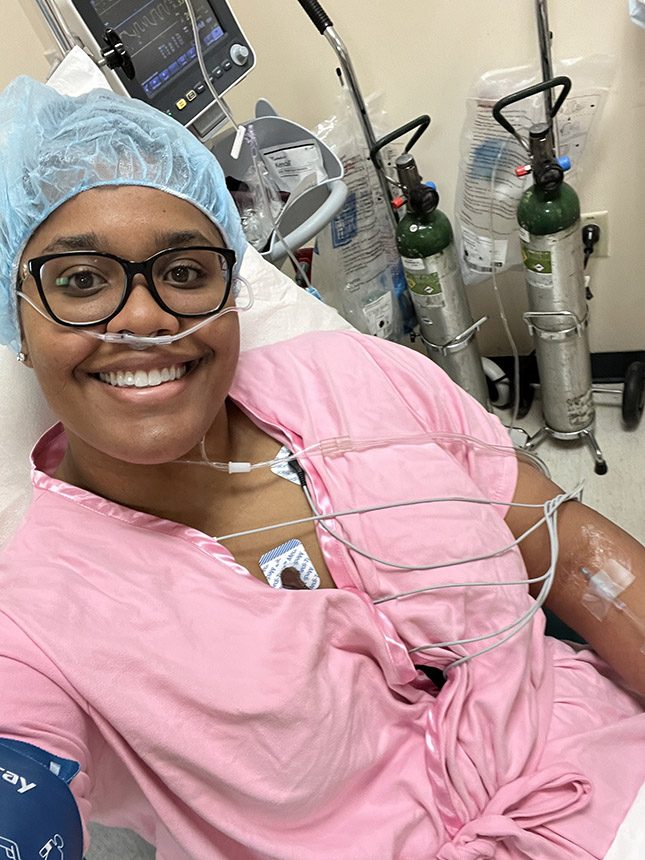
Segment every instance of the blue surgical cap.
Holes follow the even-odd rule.
[[[0,95],[0,343],[20,350],[16,287],[20,259],[26,245],[37,228],[62,204],[83,191],[101,186],[132,185],[152,187],[186,200],[204,212],[220,231],[226,244],[235,251],[239,267],[247,245],[235,205],[227,190],[223,172],[211,152],[176,121],[144,103],[99,88],[76,98],[62,95],[52,88],[26,77],[18,77]]]

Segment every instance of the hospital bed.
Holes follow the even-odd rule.
[[[0,547],[11,537],[28,503],[31,491],[29,476],[29,451],[39,436],[55,419],[42,398],[32,372],[17,363],[11,351],[0,349]],[[350,329],[350,325],[333,310],[299,288],[267,259],[276,261],[284,256],[280,248],[273,246],[262,256],[250,247],[242,265],[242,274],[253,286],[255,303],[252,309],[240,315],[242,350],[287,339],[308,330]],[[117,830],[91,824],[92,845],[86,860],[149,860],[155,856],[154,849],[129,831]],[[642,824],[645,819],[645,790],[634,804],[605,860],[641,860],[645,855],[645,835]],[[76,4],[69,0],[35,0],[51,25],[63,54],[75,44],[65,33],[64,21],[56,11],[67,8],[71,21]],[[327,202],[325,189],[317,191],[313,209],[340,207],[343,188],[338,174],[328,170],[336,194]],[[250,60],[246,65],[233,63],[230,73],[243,77],[253,64]],[[180,110],[194,110],[196,123],[200,121],[199,102],[196,98]],[[127,81],[115,70],[112,74],[114,89],[127,86]],[[292,209],[288,216],[299,224],[307,220],[298,210]],[[231,142],[226,140],[218,154],[222,161]],[[286,222],[280,226],[285,233],[293,233],[293,224]],[[172,110],[183,101],[172,98],[167,107]],[[203,131],[210,133],[211,127],[204,112]],[[235,38],[246,45],[241,30]],[[90,44],[92,35],[88,32],[84,44]],[[269,128],[274,121],[270,119],[263,124]],[[227,27],[232,28],[234,22],[232,18]]]

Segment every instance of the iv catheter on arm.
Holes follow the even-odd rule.
[[[548,601],[548,608],[573,629],[611,666],[619,673],[630,689],[640,694],[645,695],[645,657],[643,653],[645,608],[645,547],[616,525],[594,510],[575,500],[565,506],[560,513],[558,530],[560,550],[556,574]],[[605,570],[616,581],[615,570],[621,570],[629,579],[629,585],[621,590],[619,599],[625,605],[625,611],[612,601],[601,619],[588,610],[589,576],[582,572],[582,567],[593,573]],[[552,497],[559,489],[554,483],[525,464],[520,463],[514,501],[533,503]],[[545,529],[540,527],[527,536],[520,547],[530,580],[545,567],[548,557]],[[512,506],[505,517],[513,534],[518,535],[535,524],[536,516],[529,507]]]

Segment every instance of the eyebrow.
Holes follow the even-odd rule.
[[[167,248],[193,244],[209,245],[213,245],[213,237],[209,238],[199,231],[176,231],[165,233],[157,233],[155,237],[161,247]]]
[[[43,249],[42,254],[46,254],[61,250],[97,250],[99,243],[99,239],[97,235],[93,233],[82,234],[58,237]]]

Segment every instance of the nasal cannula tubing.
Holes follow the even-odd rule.
[[[507,553],[518,545],[545,522],[545,517],[541,519],[506,547],[481,556],[470,557],[456,561],[434,563],[426,565],[416,564],[410,565],[390,562],[370,554],[331,530],[323,520],[333,519],[350,514],[364,513],[422,504],[448,502],[479,504],[499,504],[497,500],[460,497],[442,497],[403,501],[357,509],[351,511],[326,515],[322,515],[317,512],[309,492],[305,488],[305,494],[322,527],[334,538],[358,554],[379,564],[404,571],[426,571],[482,561],[491,559]],[[559,505],[574,498],[579,499],[581,487],[577,487],[573,492],[555,497],[553,501]],[[537,508],[544,508],[543,504],[509,503],[511,506]],[[422,592],[427,589],[421,589],[396,597],[409,596]],[[374,602],[386,602],[394,598],[388,597]]]
[[[244,284],[248,294],[248,303],[244,306],[237,305],[228,307],[210,316],[206,316],[197,323],[189,328],[174,335],[140,336],[127,332],[97,332],[90,328],[66,326],[53,319],[43,311],[21,290],[17,290],[17,295],[24,300],[38,313],[49,322],[68,331],[75,331],[79,334],[111,343],[123,343],[135,350],[142,350],[154,346],[160,346],[169,345],[194,333],[210,323],[229,313],[241,313],[251,309],[254,303],[254,294],[248,281],[240,275],[235,275],[236,281]]]
[[[549,474],[542,460],[530,452],[516,449],[511,445],[507,446],[489,443],[466,434],[433,431],[405,436],[365,438],[353,439],[347,436],[343,436],[325,439],[294,452],[290,452],[285,456],[278,456],[270,460],[252,464],[248,462],[221,462],[209,460],[205,447],[205,437],[200,445],[203,460],[176,460],[175,463],[207,466],[214,469],[231,473],[246,473],[262,468],[269,468],[281,463],[296,461],[304,454],[311,455],[333,456],[351,451],[358,452],[393,444],[411,445],[447,442],[458,442],[475,447],[480,447],[505,456],[513,455],[530,463],[549,478]]]

